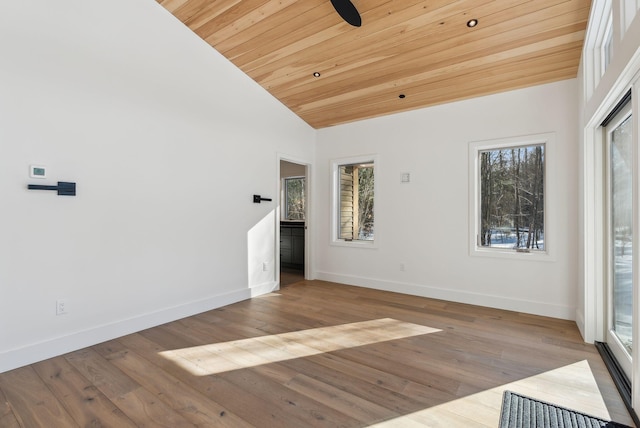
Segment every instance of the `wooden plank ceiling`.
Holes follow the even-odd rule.
[[[156,0],[176,17],[314,128],[319,128],[499,92],[576,77],[591,0],[459,0],[352,0],[362,17],[362,27],[354,27],[343,21],[328,0]],[[469,29],[466,24],[472,17],[478,20],[478,26]]]

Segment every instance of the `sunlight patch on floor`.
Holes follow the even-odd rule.
[[[323,353],[437,332],[441,330],[388,318],[380,319],[305,330],[251,338],[222,343],[216,343],[174,350],[160,352],[160,354],[194,375],[203,376],[298,358],[306,357]]]
[[[587,360],[583,360],[575,363],[458,399],[390,420],[373,425],[378,428],[407,427],[451,427],[455,426],[476,427],[498,427],[503,393],[508,390],[607,420],[611,419]]]

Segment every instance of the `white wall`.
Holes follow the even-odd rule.
[[[316,132],[259,87],[153,1],[113,0],[106,2],[32,0],[4,4],[0,19],[0,190],[0,372],[133,331],[246,298],[274,287],[274,272],[261,272],[262,261],[274,262],[275,204],[252,204],[252,193],[274,198],[278,189],[277,165],[279,153],[312,161]],[[77,181],[77,197],[56,196],[54,192],[27,191],[27,183],[54,183],[58,181]],[[34,163],[48,166],[48,180],[28,179],[28,166]],[[55,316],[55,301],[60,298],[68,299],[68,315]]]
[[[573,79],[565,81],[319,130],[316,154],[315,199],[321,201],[330,201],[330,159],[370,154],[379,154],[375,218],[377,249],[330,246],[330,208],[328,204],[319,205],[315,212],[316,274],[318,278],[388,290],[570,319],[575,317],[577,285],[577,111],[577,81]],[[554,210],[555,230],[548,230],[555,246],[555,259],[551,261],[512,260],[469,256],[469,229],[468,148],[470,142],[551,132],[556,136],[555,182],[546,184],[554,187],[557,199],[548,201],[548,208]],[[411,172],[411,182],[403,185],[400,179],[403,172]],[[400,263],[405,263],[406,271],[400,271]]]

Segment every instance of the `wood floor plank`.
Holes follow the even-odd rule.
[[[162,355],[165,349],[141,335],[133,334],[119,339],[120,342],[182,381],[187,382],[194,388],[221,405],[242,416],[244,420],[255,426],[293,427],[300,426],[308,426],[305,415],[300,418],[296,416],[296,409],[292,409],[293,405],[288,404],[284,407],[274,405],[270,391],[261,393],[250,387],[244,388],[219,376],[195,376]]]
[[[75,427],[79,426],[54,395],[46,386],[31,365],[4,373],[0,377],[0,389],[2,389],[19,425],[23,427]]]
[[[389,409],[371,401],[369,401],[349,392],[325,382],[306,375],[298,374],[285,385],[291,389],[328,406],[363,423],[370,424],[373,422],[382,421],[400,416],[399,414]]]
[[[317,401],[292,389],[275,382],[252,369],[222,373],[221,377],[245,391],[250,391],[266,399],[272,407],[280,408],[289,414],[285,420],[291,421],[290,417],[295,417],[301,421],[299,426],[318,427],[354,427],[361,426],[362,422],[352,416],[335,410],[325,402]],[[287,426],[297,426],[291,422],[287,422]]]
[[[119,342],[114,340],[92,347],[102,356],[166,404],[190,422],[197,426],[236,427],[240,428],[253,426],[220,405],[124,346]]]
[[[0,388],[0,427],[11,428],[15,428],[20,426],[11,405],[5,395],[1,387]]]
[[[69,413],[80,426],[102,426],[125,427],[135,427],[134,423],[88,380],[77,371],[62,357],[57,357],[34,364],[34,369],[46,385],[54,394]]]
[[[633,424],[596,349],[584,343],[574,322],[325,282],[304,280],[284,287],[279,291],[169,323],[5,373],[0,374],[0,427],[115,426],[332,427],[336,426],[423,427],[497,427],[503,391],[508,389],[608,419]]]
[[[405,389],[395,390],[390,388],[371,375],[364,380],[353,375],[353,371],[356,370],[357,364],[322,364],[329,359],[330,354],[323,354],[314,357],[290,361],[287,365],[296,373],[304,373],[306,377],[312,378],[316,384],[322,384],[330,387],[329,391],[336,389],[387,410],[378,412],[382,414],[399,414],[410,413],[423,407],[424,403],[407,394],[401,392]],[[296,380],[300,379],[298,374],[286,383],[289,387]],[[403,378],[405,385],[409,383],[407,379]],[[366,371],[375,372],[374,368]],[[384,377],[388,379],[389,375]]]
[[[71,353],[66,356],[67,361],[88,379],[120,409],[125,414],[138,426],[176,427],[190,427],[194,426],[172,409],[161,401],[153,394],[145,389],[115,366],[91,348],[86,349]]]

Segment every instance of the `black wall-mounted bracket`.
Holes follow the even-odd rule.
[[[70,196],[76,196],[76,182],[58,182],[57,186],[47,185],[39,185],[29,184],[28,187],[29,190],[48,190],[57,191],[57,195]]]
[[[270,198],[262,198],[261,195],[253,195],[253,202],[256,203],[261,203],[261,201],[272,201],[272,199]]]

